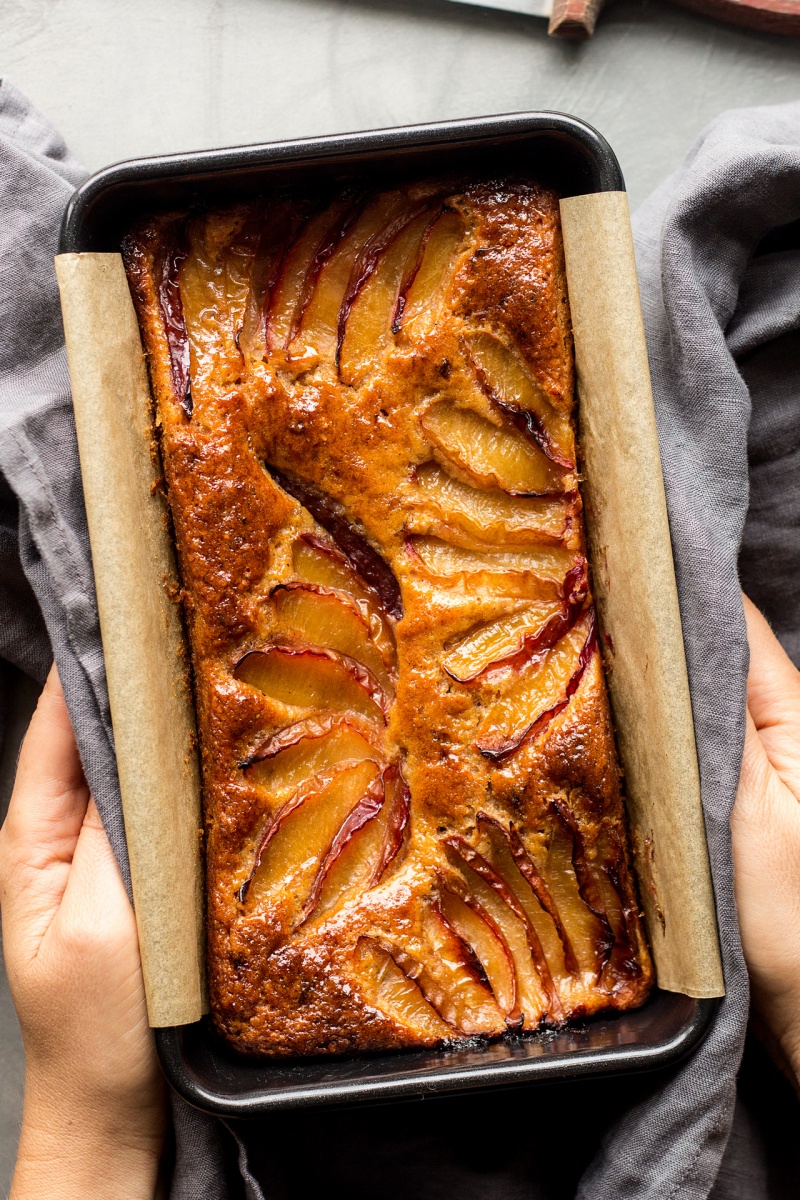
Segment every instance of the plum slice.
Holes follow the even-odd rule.
[[[505,1029],[505,1021],[492,994],[481,980],[464,953],[464,945],[445,920],[437,905],[432,905],[426,915],[425,930],[432,953],[426,961],[418,978],[424,993],[444,1019],[468,1036],[501,1032]]]
[[[567,973],[574,977],[579,974],[579,966],[568,934],[557,905],[540,871],[513,826],[508,829],[488,814],[479,813],[477,817],[478,829],[488,847],[488,859],[512,890],[536,929],[552,972],[556,975]]]
[[[524,744],[536,736],[566,707],[579,685],[596,647],[596,636],[593,610],[589,610],[572,627],[553,648],[533,657],[512,687],[489,711],[475,743],[482,755],[501,764]]]
[[[340,859],[342,854],[359,832],[378,815],[385,802],[385,786],[382,776],[377,776],[350,811],[333,838],[327,851],[319,866],[301,916],[301,922],[307,920],[317,907],[323,887],[332,870]]]
[[[535,1027],[545,1015],[558,1022],[564,1021],[564,1011],[536,928],[509,885],[488,861],[460,835],[454,835],[443,839],[470,892],[498,926],[514,960],[518,987],[517,1003],[522,1012],[525,1028]]]
[[[419,223],[430,203],[429,199],[415,202],[403,201],[400,206],[373,235],[364,245],[353,266],[340,309],[337,330],[337,347],[336,358],[337,366],[341,364],[342,350],[353,308],[372,279],[379,265],[393,245],[411,226]],[[402,282],[402,273],[394,288],[391,311],[386,315],[391,323],[397,293]],[[409,248],[410,254],[424,235],[425,225],[422,221],[419,233]],[[408,257],[408,253],[403,253],[400,270]]]
[[[357,601],[336,590],[328,589],[316,584],[298,582],[277,585],[270,593],[275,610],[284,626],[298,633],[309,643],[341,653],[365,665],[378,680],[388,694],[392,689],[390,666],[394,666],[394,655],[388,664],[370,628],[370,612],[365,604],[362,608]],[[378,637],[382,632],[380,618],[375,621]]]
[[[240,292],[242,282],[247,279],[247,290],[242,312],[238,299],[232,313],[234,317],[234,336],[236,345],[244,357],[264,354],[265,347],[265,325],[271,297],[285,254],[293,242],[302,219],[292,202],[284,199],[256,209],[232,242],[226,257],[226,275],[232,294]]]
[[[363,195],[342,200],[341,205],[334,206],[332,210],[333,218],[317,246],[305,274],[287,338],[287,345],[291,346],[305,318],[310,304],[318,288],[320,276],[327,263],[336,253],[352,228],[358,221],[363,209]]]
[[[345,215],[353,207],[350,197],[342,197],[328,207],[303,221],[286,247],[270,287],[265,312],[265,332],[267,349],[285,348],[295,330],[306,290],[306,281],[313,269],[318,252],[340,231]]]
[[[381,193],[366,204],[355,204],[347,215],[345,225],[338,230],[339,235],[324,239],[317,253],[308,278],[313,278],[315,286],[310,288],[290,344],[290,354],[296,354],[301,344],[312,347],[319,357],[333,363],[336,353],[340,312],[355,264],[365,247],[396,214],[403,202],[398,193]]]
[[[418,985],[397,964],[389,951],[372,938],[361,937],[357,944],[354,959],[361,985],[369,1004],[400,1024],[411,1028],[422,1035],[441,1041],[453,1037],[452,1027],[446,1024],[423,995]]]
[[[466,957],[466,948],[435,906],[427,910],[424,925],[428,952],[423,957],[391,942],[381,939],[381,943],[407,977],[416,982],[425,998],[445,1022],[466,1036],[501,1033],[505,1027],[505,1022],[494,998]]]
[[[224,286],[224,303],[228,313],[229,327],[236,347],[242,357],[252,349],[252,338],[241,343],[250,312],[254,308],[253,288],[257,262],[260,271],[263,261],[258,258],[261,239],[258,234],[264,228],[265,214],[263,209],[256,209],[233,237],[226,249],[223,262]],[[259,306],[257,317],[261,315]],[[252,334],[252,327],[247,333]]]
[[[332,589],[343,591],[359,598],[375,596],[335,543],[315,533],[303,533],[296,538],[292,546],[293,569],[304,581]]]
[[[226,232],[211,235],[203,214],[188,223],[185,237],[190,253],[180,272],[180,295],[190,346],[190,360],[194,388],[203,375],[207,378],[227,369],[230,378],[241,370],[245,356],[263,348],[263,311],[264,295],[275,254],[285,238],[291,215],[286,205],[277,204],[267,208],[260,205],[246,211],[232,214]]]
[[[346,383],[356,385],[377,364],[393,336],[392,323],[400,287],[410,264],[416,257],[429,217],[425,212],[407,221],[389,244],[383,247],[368,278],[364,282],[359,292],[352,300],[344,322],[341,326],[338,357],[340,378]],[[347,302],[346,296],[341,309],[344,315]]]
[[[464,238],[465,226],[463,218],[456,211],[444,207],[435,214],[421,240],[418,256],[400,287],[392,322],[393,333],[402,332],[415,336],[425,336],[435,324],[438,308],[454,266],[456,257]]]
[[[410,261],[400,283],[391,322],[391,331],[395,336],[400,332],[402,325],[402,320],[408,297],[409,292],[419,273],[430,239],[432,231],[442,216],[445,206],[433,210],[433,215],[428,214],[425,219],[425,224],[422,235],[417,244],[416,253]]]
[[[337,652],[306,646],[273,645],[261,650],[250,651],[240,660],[234,671],[235,678],[255,688],[287,706],[356,713],[368,719],[385,721],[389,706],[389,698],[378,682],[363,665]]]
[[[400,850],[410,814],[410,792],[396,765],[387,766],[351,812],[334,839],[328,852],[320,866],[304,909],[303,919],[323,916],[355,892],[364,892],[377,885]]]
[[[544,869],[549,890],[559,911],[570,940],[580,972],[594,979],[599,978],[610,956],[615,940],[578,826],[565,806],[558,805],[553,808],[554,818],[549,827],[547,858]],[[561,812],[562,807],[567,813],[567,820]]]
[[[533,443],[517,430],[507,418],[496,424],[471,409],[458,407],[448,399],[436,401],[421,416],[422,429],[434,448],[437,459],[443,460],[443,465],[452,464],[478,487],[501,490],[512,496],[526,497],[564,494],[564,472]]]
[[[643,970],[635,952],[637,937],[638,909],[633,898],[634,894],[623,849],[615,829],[604,828],[597,840],[598,854],[590,860],[579,823],[575,815],[562,798],[555,798],[553,807],[572,840],[572,863],[581,897],[604,928],[599,945],[599,953],[607,958],[602,979],[611,990],[625,987],[627,983],[640,977]]]
[[[519,546],[562,543],[572,534],[576,498],[574,494],[556,497],[517,498],[500,491],[485,491],[476,489],[450,476],[437,464],[430,462],[416,469],[415,481],[424,497],[424,512],[431,512],[432,518],[421,532],[440,535],[445,540],[471,548],[478,546]]]
[[[580,562],[566,576],[563,589],[565,596],[561,603],[541,602],[525,609],[479,626],[458,642],[441,661],[449,676],[461,682],[495,682],[500,673],[519,670],[553,646],[571,629],[578,617],[585,601],[588,588],[585,564]]]
[[[183,322],[188,340],[192,398],[195,403],[205,383],[217,374],[223,372],[226,364],[225,325],[224,258],[218,245],[208,242],[204,220],[200,218],[187,223],[183,237],[189,253],[180,266],[179,288]]]
[[[293,568],[301,580],[320,587],[342,592],[355,599],[368,624],[370,635],[377,646],[385,663],[392,667],[396,662],[396,645],[393,630],[382,609],[378,606],[376,594],[355,571],[335,544],[313,533],[300,534],[292,546]]]
[[[331,497],[307,484],[286,475],[269,465],[268,471],[277,484],[308,510],[311,515],[329,534],[348,563],[373,592],[384,611],[391,617],[398,619],[402,616],[402,603],[399,585],[390,567],[364,537],[354,529],[341,508]]]
[[[249,877],[239,890],[238,897],[251,911],[255,908],[273,908],[285,927],[292,928],[301,916],[320,864],[345,821],[380,776],[379,766],[370,760],[343,766],[310,780],[284,804],[269,824],[258,847]]]
[[[523,1018],[517,1006],[517,992],[516,973],[513,958],[500,930],[489,915],[473,897],[463,898],[450,889],[442,888],[440,896],[440,905],[443,916],[454,931],[470,948],[480,963],[496,999],[510,1027],[517,1027]]]
[[[384,831],[380,841],[380,851],[375,859],[367,887],[376,886],[382,879],[386,871],[400,851],[410,819],[411,805],[411,794],[407,783],[399,767],[395,764],[391,764],[384,771],[383,775],[386,792],[385,821],[377,827]]]
[[[168,344],[172,381],[176,399],[187,418],[191,418],[193,406],[190,372],[190,349],[180,290],[180,279],[181,267],[188,254],[185,226],[183,227],[168,250],[163,260],[158,287],[158,300]]]
[[[274,799],[283,798],[289,795],[305,780],[315,774],[326,772],[342,762],[366,759],[378,760],[379,755],[375,748],[360,731],[345,719],[330,717],[319,719],[309,719],[295,723],[268,738],[249,758],[241,763],[246,778],[268,789]]]
[[[523,610],[480,625],[458,641],[442,658],[442,665],[450,677],[462,683],[479,681],[489,673],[501,669],[516,669],[529,657],[552,645],[563,631],[564,605],[556,600],[533,603]]]
[[[472,585],[472,577],[483,575],[501,595],[514,582],[511,576],[526,576],[532,581],[549,581],[552,586],[545,593],[556,596],[561,592],[563,579],[576,565],[576,554],[561,547],[544,547],[495,550],[488,548],[477,550],[454,546],[438,538],[411,535],[406,541],[406,550],[413,561],[419,561],[432,576],[447,578],[464,574]]]
[[[386,871],[397,856],[402,845],[410,814],[410,794],[407,786],[395,766],[384,770],[385,800],[378,814],[364,825],[342,850],[336,862],[332,864],[322,884],[314,916],[320,918],[336,907],[351,894],[367,891],[380,883]]]
[[[257,232],[252,213],[248,219],[232,217],[223,236],[211,236],[206,218],[201,216],[189,222],[185,235],[189,253],[180,270],[180,297],[188,340],[192,394],[196,399],[205,385],[213,381],[213,387],[224,386],[241,372],[242,360],[237,334],[242,324],[250,287],[250,276]]]
[[[491,332],[475,331],[464,336],[465,350],[483,391],[497,408],[511,418],[517,428],[529,434],[546,456],[563,469],[570,471],[575,469],[574,435],[569,419],[557,411],[544,388],[532,378],[519,355]]]

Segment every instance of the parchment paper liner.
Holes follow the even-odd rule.
[[[704,826],[691,705],[627,199],[625,192],[608,192],[565,199],[561,207],[578,379],[580,437],[586,478],[582,490],[586,508],[593,587],[598,605],[601,633],[610,667],[608,677],[619,747],[625,771],[628,809],[640,892],[660,987],[703,999],[725,994]]]
[[[200,827],[200,795],[193,708],[187,672],[187,655],[177,602],[178,584],[156,450],[152,405],[139,331],[122,261],[118,254],[63,254],[56,259],[109,693],[149,1017],[152,1026],[169,1026],[197,1021],[204,1010],[205,976]]]

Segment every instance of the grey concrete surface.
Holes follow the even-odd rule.
[[[0,73],[21,88],[64,133],[72,149],[91,170],[131,156],[541,107],[570,112],[591,121],[607,136],[622,162],[634,207],[678,164],[698,132],[710,120],[729,107],[782,102],[800,97],[800,42],[726,27],[653,0],[621,0],[603,15],[596,38],[584,46],[549,41],[542,21],[434,0],[0,0]],[[15,1150],[21,1098],[22,1052],[4,977],[0,973],[0,1192],[8,1186]],[[26,721],[34,691],[17,679],[12,699],[17,733]],[[0,788],[8,788],[15,752],[12,735],[4,755]]]

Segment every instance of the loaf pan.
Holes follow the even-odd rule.
[[[619,163],[606,141],[587,124],[564,114],[534,112],[143,159],[115,165],[94,175],[75,193],[64,216],[60,245],[61,253],[118,252],[124,232],[143,215],[169,208],[188,208],[222,204],[288,187],[328,189],[359,177],[383,188],[412,175],[464,172],[478,178],[524,170],[565,197],[625,190]],[[637,1011],[598,1017],[567,1029],[433,1051],[392,1052],[352,1057],[278,1061],[249,1059],[236,1054],[216,1035],[209,1017],[189,1025],[155,1029],[159,1057],[170,1085],[192,1105],[227,1116],[253,1116],[275,1109],[385,1101],[663,1067],[695,1050],[708,1029],[719,1000],[694,998],[658,988]]]

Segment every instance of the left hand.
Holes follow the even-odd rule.
[[[52,669],[22,747],[14,790],[0,837],[0,902],[2,906],[3,944],[10,987],[21,1026],[26,1056],[24,1116],[11,1200],[133,1198],[153,1197],[166,1122],[164,1089],[148,1025],[135,920],[119,871],[86,783],[56,669]]]

